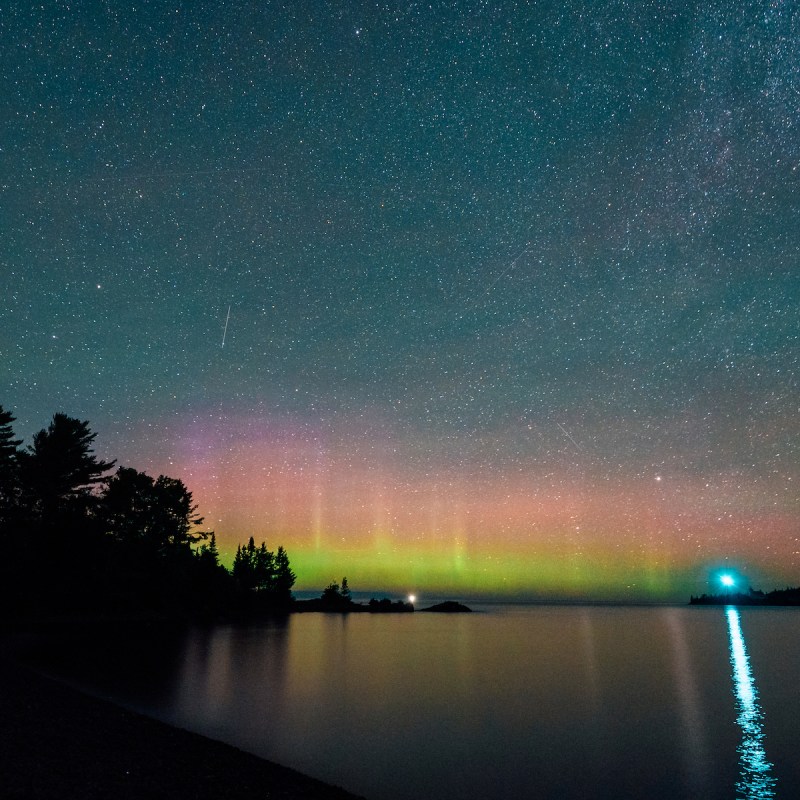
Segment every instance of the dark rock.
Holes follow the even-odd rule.
[[[425,609],[421,609],[422,612],[453,613],[463,613],[472,612],[472,609],[456,601],[446,601]]]

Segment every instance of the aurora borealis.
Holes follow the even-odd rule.
[[[764,589],[800,582],[798,337],[800,329],[800,11],[794,2],[419,3],[110,2],[11,4],[0,20],[3,91],[0,339],[2,399],[26,444],[57,410],[90,421],[100,457],[185,480],[224,553],[250,535],[287,547],[303,590],[347,575],[354,589],[601,599],[678,599],[707,590],[710,571],[725,564]]]

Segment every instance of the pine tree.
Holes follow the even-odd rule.
[[[204,568],[216,569],[220,566],[218,549],[216,543],[215,533],[211,532],[208,544],[201,545],[196,552],[197,557]]]
[[[203,523],[203,517],[197,516],[197,505],[193,503],[193,496],[181,480],[159,475],[154,484],[163,538],[166,545],[175,548],[188,547],[206,538],[208,533],[192,530]]]
[[[241,588],[245,589],[250,588],[250,566],[246,549],[243,549],[241,545],[237,545],[237,549],[234,558],[232,568],[232,575]]]
[[[16,462],[18,451],[18,447],[22,442],[22,440],[14,439],[12,424],[16,419],[11,413],[0,406],[0,469],[5,469],[7,466]]]
[[[18,513],[20,501],[19,446],[22,441],[14,438],[12,424],[15,420],[12,414],[0,406],[0,546],[2,554],[0,561],[0,605],[6,614],[25,602],[23,598],[31,575],[35,574],[36,558],[30,554],[30,546],[29,537],[23,535],[24,522]]]
[[[21,440],[15,439],[12,426],[15,419],[11,413],[5,410],[0,405],[0,525],[6,520],[14,507],[19,503],[19,447]]]
[[[98,515],[102,518],[107,532],[120,543],[138,544],[140,550],[148,550],[153,554],[188,554],[191,545],[206,538],[208,534],[193,529],[202,524],[203,518],[197,515],[197,507],[193,502],[192,495],[181,481],[161,475],[155,480],[148,475],[131,468],[120,468],[110,480],[99,502]]]
[[[115,465],[115,461],[108,462],[96,459],[92,447],[96,434],[90,431],[88,422],[75,419],[61,413],[56,413],[48,427],[36,433],[28,450],[19,452],[20,471],[23,487],[33,510],[48,516],[76,505],[87,506],[95,487],[108,481],[104,474]]]
[[[291,590],[296,580],[296,575],[291,569],[287,553],[282,546],[279,546],[275,556],[275,591],[276,599],[280,602],[286,603],[292,600]]]
[[[268,592],[273,590],[275,581],[275,575],[274,554],[266,548],[266,542],[262,542],[261,546],[254,552],[254,584],[257,589]]]
[[[219,566],[219,553],[216,542],[215,533],[212,531],[210,535],[210,540],[208,545],[206,549],[209,555],[215,566]]]

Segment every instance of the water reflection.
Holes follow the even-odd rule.
[[[488,608],[471,616],[298,614],[266,624],[162,631],[158,628],[69,631],[62,640],[49,644],[39,658],[43,667],[140,711],[285,764],[374,800],[483,800],[499,796],[506,800],[619,800],[627,797],[654,800],[719,800],[800,797],[800,762],[795,755],[798,730],[796,686],[800,684],[800,641],[797,614],[770,609],[739,613],[708,609],[512,606]],[[765,652],[771,652],[769,668],[759,673],[757,697],[751,672]],[[769,764],[764,753],[765,698],[774,698],[769,710]],[[720,680],[720,659],[728,652],[734,681]],[[741,627],[752,622],[752,638],[745,647]]]
[[[758,702],[758,695],[753,679],[746,647],[741,629],[739,611],[734,607],[728,607],[726,611],[730,643],[730,654],[738,713],[737,720],[742,732],[742,740],[738,750],[740,757],[740,780],[737,784],[737,796],[751,800],[766,800],[774,797],[775,779],[771,776],[772,765],[767,759],[763,745],[762,712]]]
[[[677,704],[684,732],[680,740],[687,781],[692,797],[705,798],[712,796],[710,789],[712,783],[708,769],[710,761],[708,743],[708,735],[701,689],[698,684],[697,668],[693,656],[692,648],[686,628],[687,619],[683,609],[671,608],[661,612],[669,630],[673,668],[677,693]]]

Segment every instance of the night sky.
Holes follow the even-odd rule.
[[[10,2],[0,14],[0,164],[0,403],[17,416],[16,431],[27,442],[58,410],[90,422],[99,455],[148,472],[184,479],[226,555],[249,535],[287,547],[302,590],[347,576],[354,590],[675,600],[709,590],[709,575],[726,565],[763,590],[800,583],[800,392],[800,6],[789,0],[674,2],[195,2]]]

